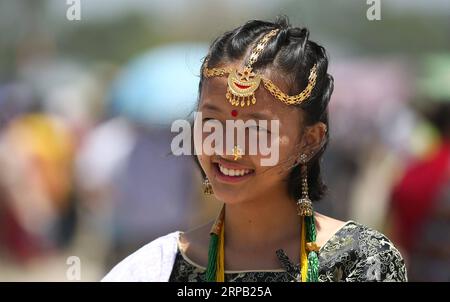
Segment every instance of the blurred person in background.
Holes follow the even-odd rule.
[[[75,229],[75,217],[72,179],[73,137],[64,123],[56,117],[39,113],[29,113],[15,117],[1,132],[0,141],[0,245],[8,255],[19,263],[24,263],[37,257],[48,255],[66,246],[72,237]]]
[[[402,60],[387,57],[381,58],[362,57],[351,60],[344,60],[334,63],[333,74],[347,81],[336,81],[333,96],[333,100],[330,104],[330,122],[333,126],[333,136],[324,159],[324,168],[327,186],[332,194],[328,194],[324,199],[327,212],[343,219],[353,218],[359,222],[374,228],[383,230],[386,211],[389,203],[389,193],[391,189],[393,175],[409,150],[405,150],[405,141],[409,138],[410,126],[412,118],[406,102],[410,99],[411,82],[413,78],[407,63]]]
[[[399,245],[405,255],[407,261],[410,280],[415,281],[450,281],[450,84],[450,55],[435,55],[427,58],[422,66],[421,75],[419,79],[419,98],[415,104],[416,109],[422,114],[434,131],[429,145],[428,152],[410,161],[403,174],[392,193],[391,212],[391,219],[393,238]]]

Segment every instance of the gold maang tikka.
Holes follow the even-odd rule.
[[[316,63],[310,70],[307,85],[302,92],[296,95],[290,96],[284,93],[270,80],[263,77],[259,74],[253,72],[253,65],[257,60],[259,56],[266,46],[270,39],[278,34],[279,29],[273,29],[262,37],[262,38],[252,50],[250,56],[242,70],[238,70],[233,68],[208,68],[208,58],[204,64],[203,75],[207,78],[217,76],[221,76],[228,75],[226,98],[231,105],[244,107],[256,104],[255,92],[258,88],[261,82],[268,91],[278,100],[288,105],[295,105],[301,103],[309,98],[316,84],[317,72],[317,68]]]

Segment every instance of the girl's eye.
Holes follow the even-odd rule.
[[[259,131],[257,132],[261,131],[269,133],[271,132],[267,129],[263,127],[257,126],[253,126],[249,128],[257,131]]]
[[[267,129],[263,127],[257,126],[251,126],[247,128],[250,130],[256,131],[260,132],[259,131],[265,132],[270,134],[272,132]],[[218,120],[213,118],[204,118],[203,117],[202,122],[212,121],[213,122],[217,122],[222,123]]]
[[[218,127],[220,125],[224,126],[222,122],[220,120],[213,118],[203,118],[202,121],[202,123],[207,125],[212,126]]]
[[[216,122],[221,122],[219,120],[212,118],[203,118],[202,121],[205,122],[209,121]]]

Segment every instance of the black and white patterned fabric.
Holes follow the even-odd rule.
[[[326,242],[319,252],[319,282],[336,282],[340,281],[353,282],[382,281],[407,281],[407,275],[404,260],[399,252],[388,238],[379,232],[350,220]],[[291,262],[284,251],[280,250],[276,252],[282,269],[274,271],[246,271],[238,272],[234,271],[225,273],[225,281],[230,282],[296,282],[299,278],[300,266]],[[169,281],[178,282],[200,282],[205,281],[205,268],[198,265],[189,260],[178,251]]]

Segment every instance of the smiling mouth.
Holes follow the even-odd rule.
[[[226,167],[223,165],[219,163],[213,163],[213,166],[218,180],[226,182],[237,182],[246,179],[254,174],[256,172],[252,169],[247,169],[245,168],[241,169]]]

